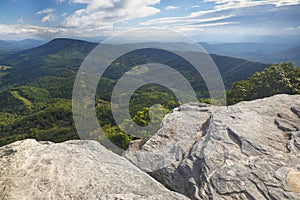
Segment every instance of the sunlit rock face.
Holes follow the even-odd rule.
[[[151,138],[146,141],[134,141],[124,156],[141,169],[172,190],[183,194],[192,199],[275,199],[300,199],[300,95],[277,95],[272,97],[247,102],[243,102],[227,107],[220,107],[195,103],[186,104],[175,109],[164,118],[161,129]]]
[[[16,142],[0,148],[0,199],[90,199],[112,200],[129,199],[159,199],[163,200],[167,199],[171,200],[176,199],[188,199],[184,196],[170,191],[162,185],[136,167],[124,158],[117,155],[106,149],[97,142],[93,141],[72,141],[56,144],[48,142],[38,142],[35,140],[26,140]]]

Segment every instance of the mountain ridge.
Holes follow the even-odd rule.
[[[57,66],[67,67],[75,72],[79,67],[84,59],[92,49],[94,49],[97,45],[97,43],[87,42],[88,41],[77,40],[66,38],[57,38],[41,46],[19,52],[9,55],[4,58],[0,59],[0,64],[4,64],[14,66],[14,69],[9,70],[8,72],[13,72],[22,68],[26,75],[26,69],[35,71],[42,67],[47,72],[43,72],[43,74],[51,73],[49,67],[59,67]],[[269,65],[261,63],[256,62],[252,62],[244,59],[240,59],[227,56],[221,56],[214,54],[216,55],[212,55],[213,60],[215,61],[221,72],[230,67],[229,64],[233,65],[231,72],[237,72],[237,74],[242,75],[241,79],[249,78],[253,73],[257,71],[261,71]],[[234,81],[238,81],[237,77],[234,73],[231,75],[227,74],[226,76],[230,76],[230,81],[225,81],[227,87]],[[119,48],[119,46],[111,45],[115,48]],[[29,74],[28,74],[26,79],[30,79]],[[222,59],[227,60],[222,63]],[[239,71],[243,71],[245,73],[238,72]],[[241,69],[238,69],[240,65]],[[122,48],[125,47],[121,45]],[[245,65],[246,61],[248,63]],[[5,76],[2,78],[5,79]]]

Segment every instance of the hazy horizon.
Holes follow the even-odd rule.
[[[263,41],[259,40],[255,41],[247,40],[243,40],[245,41],[195,41],[198,43],[206,43],[211,45],[226,44],[271,44],[288,44],[292,45],[294,44],[295,46],[300,44],[300,40],[273,40],[273,42],[269,40]],[[93,43],[101,43],[101,42],[106,40],[107,38],[96,39],[94,38],[85,38],[67,37],[57,37],[49,39],[41,38],[34,38],[14,39],[0,39],[0,41],[7,42],[15,42],[30,41],[30,40],[34,41],[38,41],[46,43],[53,41],[51,40],[59,39],[63,39],[80,40]],[[167,42],[161,42],[164,43],[169,43]]]
[[[227,0],[195,0],[183,1],[149,0],[145,1],[135,0],[125,0],[121,1],[109,0],[100,1],[94,0],[44,0],[41,5],[32,0],[3,0],[0,9],[0,40],[21,40],[29,38],[47,41],[56,38],[71,38],[97,42],[121,32],[139,28],[160,28],[174,30],[184,34],[199,42],[218,43],[254,42],[285,43],[299,43],[300,27],[299,17],[300,1],[296,0],[275,1],[273,0],[239,0],[235,1]]]

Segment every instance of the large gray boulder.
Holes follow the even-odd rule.
[[[133,165],[127,160],[107,150],[97,142],[93,141],[72,141],[56,144],[48,142],[38,142],[34,140],[24,140],[0,148],[0,199],[14,199],[19,200],[26,199],[92,199],[110,200],[151,199],[159,199],[163,200],[168,199],[187,199],[185,196],[172,192]]]
[[[300,199],[300,95],[277,95],[272,97],[248,102],[243,102],[227,107],[218,107],[195,103],[186,104],[175,109],[164,118],[161,129],[151,138],[147,141],[134,141],[124,156],[137,166],[171,189],[187,196],[192,199],[255,199],[259,200],[266,199],[274,200],[281,199]]]

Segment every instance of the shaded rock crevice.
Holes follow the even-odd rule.
[[[239,146],[240,151],[243,152],[243,145],[242,140],[234,131],[229,128],[227,130],[229,138],[235,143]]]

